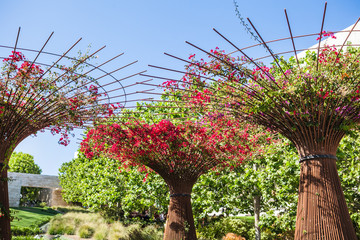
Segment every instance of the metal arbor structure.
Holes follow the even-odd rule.
[[[66,55],[77,45],[81,38],[63,54],[57,54],[43,51],[53,33],[49,37],[40,50],[25,49],[18,47],[20,28],[19,29],[14,47],[1,45],[1,50],[8,51],[10,56],[1,56],[4,62],[4,66],[0,75],[0,170],[1,174],[0,185],[0,239],[6,240],[11,239],[8,191],[7,163],[12,152],[21,141],[40,130],[46,129],[51,130],[53,134],[62,134],[59,143],[67,145],[69,132],[74,128],[81,128],[120,111],[127,101],[127,95],[124,89],[137,84],[122,85],[122,81],[138,74],[129,75],[120,79],[115,77],[114,73],[137,62],[133,62],[120,67],[110,72],[105,71],[101,67],[122,55],[122,53],[97,66],[92,65],[89,60],[106,46],[101,48],[90,55],[84,55],[74,59]],[[50,65],[38,62],[39,55],[50,56],[56,59]],[[27,60],[22,52],[37,55],[32,61]]]
[[[188,42],[186,42],[211,57],[208,63],[200,61],[189,61],[178,57],[174,57],[188,63],[192,71],[183,72],[167,68],[152,66],[161,69],[186,74],[186,79],[172,81],[182,83],[185,88],[174,87],[180,91],[185,91],[188,98],[199,96],[206,96],[211,100],[206,105],[213,109],[233,113],[236,117],[262,125],[282,134],[294,143],[299,153],[301,166],[298,204],[295,235],[295,239],[356,239],[355,233],[342,190],[336,166],[336,153],[339,143],[344,135],[360,123],[360,106],[359,102],[360,70],[359,61],[360,57],[359,44],[346,43],[349,37],[355,30],[358,19],[352,29],[348,31],[339,31],[347,35],[342,44],[330,47],[321,45],[321,41],[325,34],[323,31],[326,9],[326,3],[322,20],[321,29],[319,33],[298,36],[293,36],[286,10],[285,13],[290,37],[265,42],[250,20],[249,21],[260,40],[260,44],[240,49],[230,40],[214,29],[222,38],[243,55],[242,61],[220,52],[214,51],[209,52]],[[295,40],[310,36],[319,36],[318,43],[314,53],[308,55],[307,63],[298,58],[297,53],[308,49],[296,49]],[[269,52],[267,56],[255,59],[250,58],[244,51],[259,45],[264,47]],[[291,41],[292,50],[275,53],[268,47],[273,43],[280,43],[284,41]],[[267,58],[273,58],[274,66],[269,68],[257,62]],[[290,53],[296,56],[291,64],[277,56]],[[344,52],[344,47],[355,47]]]
[[[241,160],[249,154],[250,137],[247,130],[240,127],[237,122],[229,126],[230,119],[220,119],[218,123],[222,129],[228,129],[222,132],[215,124],[207,125],[197,122],[184,121],[175,124],[165,119],[151,125],[140,121],[136,117],[134,122],[129,121],[125,123],[118,120],[111,124],[99,125],[87,132],[87,138],[83,140],[81,149],[89,159],[96,155],[104,154],[109,157],[117,159],[125,165],[147,167],[159,174],[169,186],[170,198],[164,236],[164,240],[191,239],[196,239],[196,233],[191,203],[191,193],[194,185],[200,176],[218,165],[226,164],[227,157]]]

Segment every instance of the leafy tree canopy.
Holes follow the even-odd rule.
[[[20,152],[13,152],[10,158],[9,162],[10,172],[28,173],[35,174],[41,174],[42,170],[41,169],[34,161],[34,157],[31,155],[26,153]]]

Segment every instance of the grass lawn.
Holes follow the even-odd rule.
[[[11,222],[11,226],[22,227],[30,227],[31,225],[36,226],[48,220],[52,217],[60,213],[50,208],[32,207],[19,207],[17,208],[11,208],[12,215],[16,218]]]

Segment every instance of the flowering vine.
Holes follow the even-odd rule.
[[[342,239],[355,239],[355,232],[351,225],[346,222],[351,222],[340,185],[335,162],[337,149],[343,136],[359,127],[360,119],[360,65],[359,61],[360,49],[352,46],[349,42],[345,48],[338,48],[334,46],[321,46],[318,53],[307,51],[305,57],[297,61],[294,56],[288,59],[274,57],[274,61],[271,65],[267,66],[246,56],[234,57],[219,49],[208,52],[209,60],[196,60],[195,55],[191,55],[186,76],[179,82],[168,82],[164,85],[175,93],[183,90],[183,100],[189,107],[195,111],[204,113],[214,111],[232,114],[235,118],[261,125],[282,134],[295,144],[300,157],[301,167],[297,223],[295,238],[300,239],[304,232],[311,233],[308,238],[331,238],[335,231],[341,233]],[[329,226],[336,230],[328,231],[321,227],[314,229],[314,226]],[[334,37],[331,32],[323,32],[323,36]],[[336,198],[338,202],[335,207],[329,203]],[[321,191],[323,201],[319,201],[318,195]],[[305,213],[309,211],[315,213],[309,217]],[[312,169],[309,173],[305,171]]]
[[[73,128],[82,126],[87,123],[112,115],[119,105],[112,105],[108,103],[103,104],[101,97],[106,97],[104,92],[100,92],[98,87],[99,85],[96,80],[82,73],[86,61],[90,56],[85,55],[74,61],[72,66],[67,67],[56,64],[46,70],[40,66],[30,61],[20,52],[16,51],[12,51],[8,58],[4,58],[0,76],[0,179],[7,179],[7,163],[10,156],[16,146],[23,140],[30,135],[35,134],[39,131],[46,129],[50,130],[52,134],[60,134],[59,143],[63,145],[69,145],[69,137]],[[3,214],[9,211],[9,201],[7,197],[7,181],[0,181],[0,205],[4,211],[2,211],[0,219],[0,235],[5,239],[11,239],[10,228],[10,214]]]
[[[89,83],[94,82],[90,77],[76,73],[79,67],[79,62],[72,67],[56,66],[64,72],[44,71],[39,65],[29,62],[21,52],[13,51],[11,55],[3,60],[2,77],[0,83],[0,125],[5,127],[7,119],[10,115],[22,114],[27,117],[22,120],[24,123],[30,125],[35,129],[40,130],[48,126],[53,134],[61,134],[59,143],[66,146],[69,142],[69,132],[71,132],[74,126],[81,126],[92,117],[96,117],[102,114],[111,115],[118,106],[107,104],[99,104],[98,99],[105,94],[100,94],[97,86]],[[46,118],[41,119],[41,113],[48,113]],[[43,74],[48,73],[48,75]]]
[[[274,63],[270,68],[259,63],[253,69],[246,67],[253,62],[243,57],[235,58],[218,49],[212,50],[209,61],[202,60],[198,61],[194,60],[188,66],[187,75],[182,79],[181,86],[189,89],[184,93],[184,100],[197,109],[221,109],[256,123],[263,125],[279,132],[293,141],[300,151],[302,142],[301,131],[307,128],[319,128],[327,124],[329,120],[333,122],[332,131],[337,130],[339,134],[336,141],[340,141],[341,137],[357,125],[360,119],[359,108],[359,86],[357,76],[359,72],[359,50],[350,46],[346,52],[341,52],[335,47],[326,46],[320,50],[318,60],[315,52],[307,52],[306,57],[299,60],[302,67],[298,68],[293,57],[286,62],[284,60],[280,62],[282,69]],[[311,134],[316,141],[320,144],[330,129],[321,129]],[[168,81],[165,86],[177,92],[179,83]],[[212,80],[203,81],[207,78]],[[304,151],[301,155],[307,154]]]
[[[196,239],[194,223],[191,208],[189,196],[193,185],[199,176],[216,167],[234,167],[250,156],[257,145],[259,140],[258,136],[254,137],[251,133],[252,127],[248,125],[243,125],[232,118],[228,118],[224,116],[211,116],[213,121],[192,122],[187,121],[174,124],[167,120],[162,120],[157,123],[151,124],[136,121],[123,123],[114,123],[106,125],[101,125],[89,130],[86,137],[81,144],[81,149],[88,159],[102,154],[119,160],[123,166],[137,166],[140,171],[155,171],[163,178],[168,185],[172,197],[170,202],[168,222],[165,231],[165,239],[181,239],[185,236]],[[180,233],[175,233],[174,229],[169,227],[175,222],[179,223]],[[185,232],[185,221],[189,224],[190,230]],[[174,203],[177,207],[177,212],[173,212]],[[178,200],[186,197],[186,201]],[[180,216],[182,220],[177,220]]]
[[[255,140],[250,141],[251,137],[248,132],[249,127],[242,128],[238,122],[229,120],[226,121],[221,119],[215,124],[228,130],[222,132],[220,128],[216,129],[214,122],[207,126],[202,126],[198,123],[186,122],[176,125],[167,120],[163,120],[156,124],[151,125],[140,122],[115,123],[110,125],[102,125],[98,126],[94,129],[89,130],[87,137],[82,143],[82,150],[89,159],[96,155],[105,153],[109,156],[120,160],[124,166],[137,166],[142,170],[147,170],[142,166],[146,166],[156,171],[160,174],[169,174],[176,175],[185,173],[187,171],[192,170],[193,177],[196,178],[210,169],[219,164],[228,164],[226,160],[229,158],[236,159],[239,164],[247,155],[251,154],[249,145],[255,144]]]

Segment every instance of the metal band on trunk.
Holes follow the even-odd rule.
[[[191,197],[191,194],[181,193],[174,193],[176,194],[171,194],[170,197]]]
[[[316,154],[310,154],[312,155],[308,155],[304,157],[300,158],[299,162],[301,163],[301,162],[309,160],[324,158],[328,158],[337,160],[339,159],[335,156],[330,154],[324,155],[318,154],[320,155]]]

